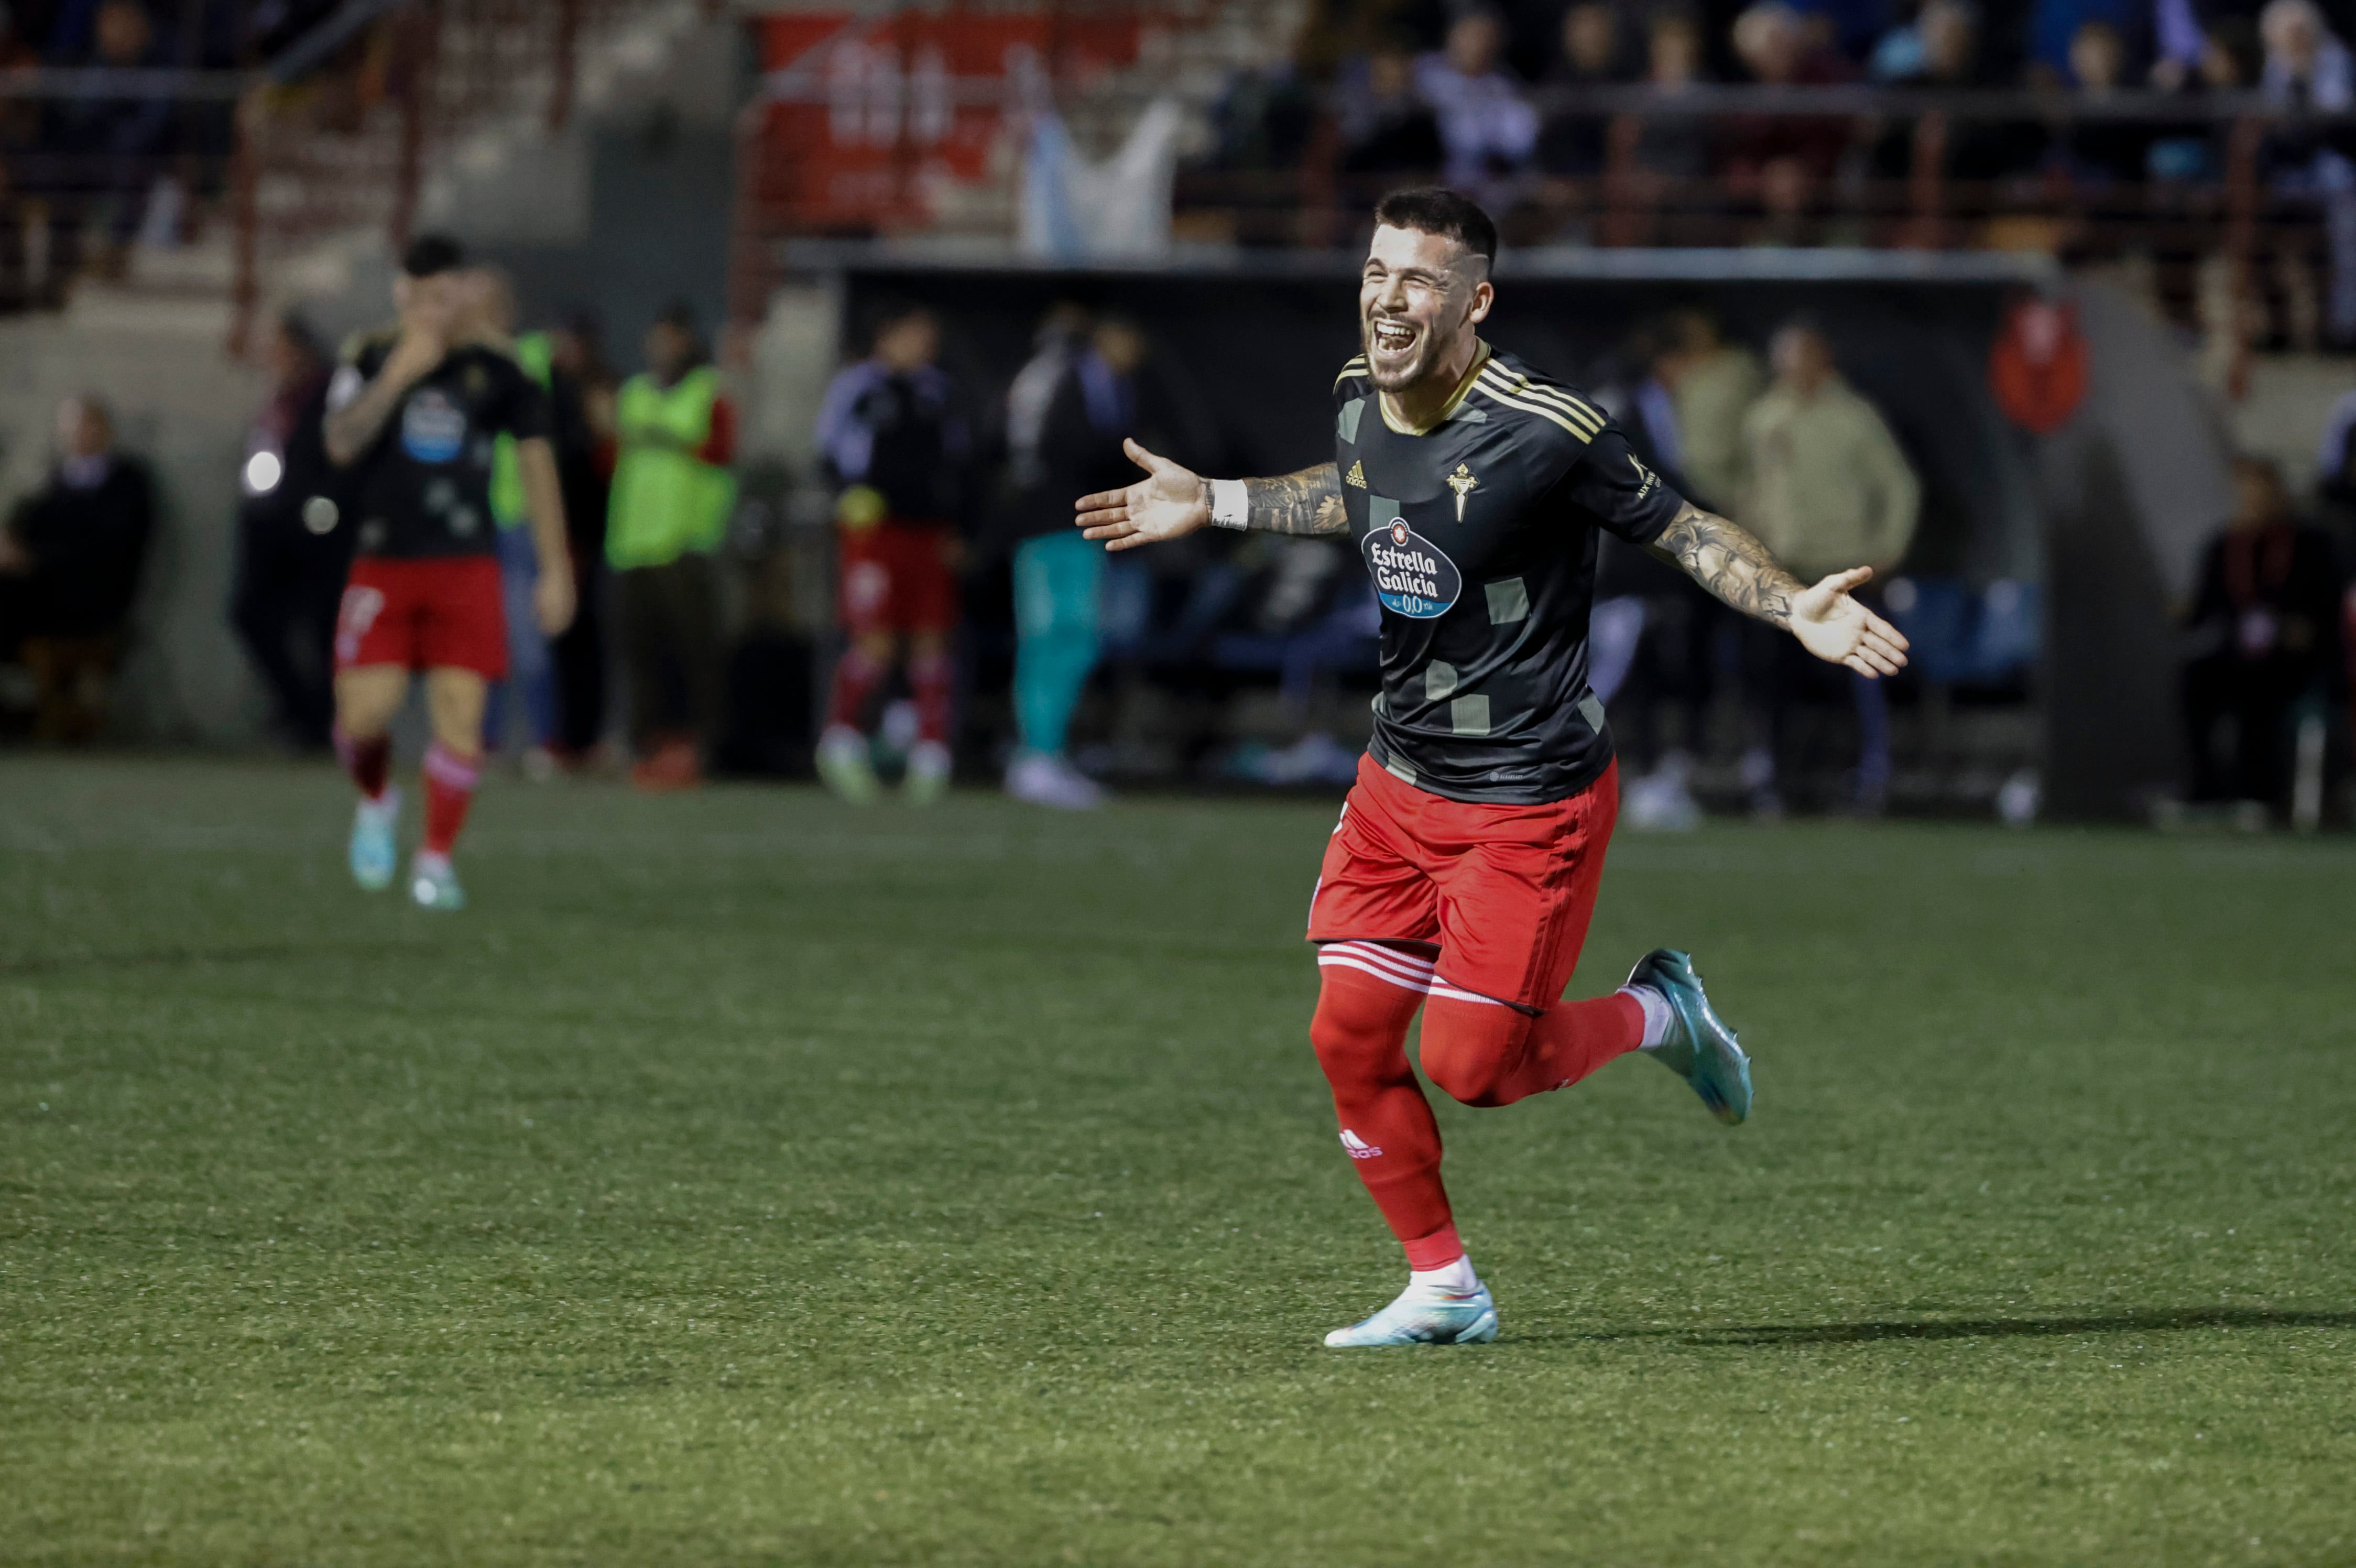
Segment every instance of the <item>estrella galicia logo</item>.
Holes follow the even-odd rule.
[[[464,446],[467,425],[466,413],[438,389],[428,388],[412,394],[405,407],[401,429],[403,449],[419,463],[442,464],[455,460]]]
[[[1387,522],[1377,521],[1361,544],[1379,600],[1386,608],[1411,618],[1427,619],[1442,617],[1456,602],[1462,591],[1462,575],[1456,564],[1438,547],[1410,529],[1393,504],[1377,500],[1374,516],[1379,521],[1387,510],[1391,513]]]

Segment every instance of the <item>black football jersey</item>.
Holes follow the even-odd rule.
[[[1655,540],[1681,509],[1683,500],[1635,456],[1620,429],[1587,399],[1486,346],[1454,397],[1430,426],[1414,432],[1393,425],[1358,357],[1336,379],[1336,461],[1351,530],[1382,605],[1381,680],[1371,752],[1375,761],[1414,786],[1451,800],[1505,804],[1549,803],[1580,791],[1606,770],[1612,754],[1603,707],[1588,684],[1588,634],[1600,529],[1640,545]]]
[[[430,557],[497,553],[497,530],[489,496],[497,436],[505,434],[521,439],[550,436],[552,419],[547,394],[512,358],[496,348],[472,343],[453,349],[437,368],[412,387],[370,448],[353,464],[348,494],[359,554],[392,557]],[[329,409],[346,407],[381,370],[398,338],[385,331],[349,345],[328,390]]]

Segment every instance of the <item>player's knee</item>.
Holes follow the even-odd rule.
[[[1464,1104],[1486,1109],[1511,1101],[1512,1069],[1532,1021],[1515,1010],[1487,1004],[1468,1004],[1435,999],[1426,1010],[1421,1053],[1424,1070],[1434,1085]]]
[[[1407,1070],[1403,1048],[1406,1029],[1417,1000],[1416,994],[1374,982],[1365,985],[1338,984],[1328,979],[1311,1023],[1311,1042],[1328,1081],[1339,1090],[1355,1084],[1374,1085]]]

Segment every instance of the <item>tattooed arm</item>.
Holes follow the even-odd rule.
[[[1116,551],[1181,537],[1210,523],[1291,535],[1340,535],[1347,532],[1338,467],[1330,462],[1282,477],[1230,481],[1207,480],[1129,440],[1123,450],[1149,477],[1124,489],[1088,495],[1076,500],[1076,522],[1089,539],[1105,541],[1108,549]]]
[[[1687,502],[1652,546],[1724,603],[1746,614],[1790,630],[1812,654],[1869,677],[1894,674],[1907,663],[1905,636],[1851,595],[1874,575],[1869,566],[1835,574],[1809,587],[1783,567],[1754,536],[1731,522]]]
[[[1778,564],[1756,537],[1729,521],[1687,502],[1653,546],[1719,599],[1741,612],[1780,626],[1789,625],[1793,602],[1804,585]]]
[[[1337,464],[1330,462],[1279,478],[1241,480],[1248,499],[1247,526],[1252,530],[1294,535],[1341,535],[1348,532]],[[1204,480],[1202,493],[1205,506],[1211,502],[1211,481]]]

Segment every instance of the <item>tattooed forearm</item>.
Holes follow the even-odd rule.
[[[1805,586],[1781,565],[1757,539],[1730,521],[1687,503],[1653,546],[1724,603],[1746,614],[1782,627],[1789,624],[1793,600]]]
[[[1337,535],[1348,532],[1337,465],[1329,462],[1283,477],[1245,479],[1250,529],[1290,535]]]

